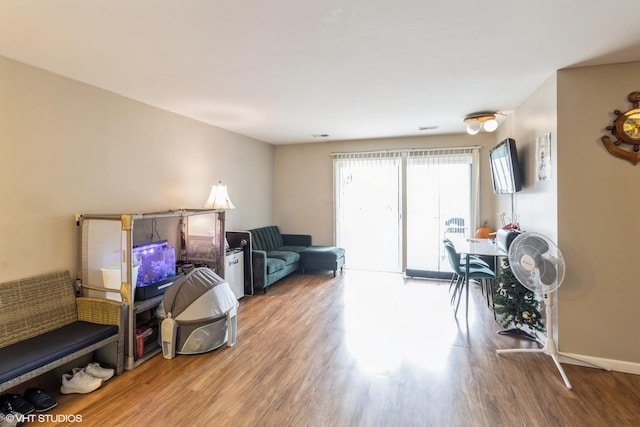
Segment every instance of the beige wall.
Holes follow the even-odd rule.
[[[640,300],[640,287],[637,273],[634,268],[640,240],[640,185],[640,166],[610,155],[604,148],[601,137],[609,134],[605,127],[611,125],[615,110],[623,111],[632,107],[627,100],[628,93],[640,90],[640,62],[558,71],[558,224],[559,241],[568,267],[565,282],[559,295],[560,338],[563,351],[632,362],[640,365],[640,335],[637,330],[637,307]]]
[[[0,214],[0,282],[59,269],[68,269],[75,276],[76,243],[75,213],[138,213],[170,209],[202,207],[213,184],[220,180],[227,184],[232,199],[237,208],[227,214],[227,228],[243,228],[273,223],[273,183],[274,149],[271,145],[166,112],[60,76],[0,57],[0,199],[2,203]]]
[[[640,338],[635,323],[636,306],[640,296],[640,288],[633,269],[634,257],[640,238],[640,228],[635,224],[640,215],[640,188],[636,185],[640,177],[640,167],[607,154],[600,139],[614,116],[612,111],[630,109],[626,96],[639,88],[640,62],[624,64],[563,70],[551,77],[517,109],[506,124],[499,129],[498,137],[513,136],[517,141],[526,176],[524,190],[515,196],[514,201],[523,230],[540,232],[554,239],[562,250],[566,265],[565,279],[557,294],[558,318],[558,343],[560,351],[602,360],[614,369],[640,374]],[[535,138],[551,131],[552,172],[550,181],[535,182]],[[508,200],[497,200],[497,210],[503,209]]]
[[[493,144],[493,138],[488,134],[483,133],[472,137],[468,135],[452,135],[377,139],[276,146],[276,157],[275,187],[276,191],[275,208],[276,223],[286,232],[312,234],[314,244],[325,245],[334,244],[333,205],[333,166],[331,152],[352,152],[374,150],[439,147],[482,146],[481,153],[480,179],[481,183],[480,219],[489,221],[490,225],[495,226],[495,216],[493,212],[492,188],[488,162],[488,150]]]
[[[555,241],[557,237],[557,131],[556,78],[555,73],[521,105],[496,132],[496,143],[508,137],[515,139],[524,179],[523,190],[513,195],[494,195],[497,213],[506,212],[508,216],[517,215],[522,229],[526,231],[534,231],[545,234]],[[536,172],[536,139],[548,133],[551,135],[551,153],[552,165],[549,181],[538,181]]]

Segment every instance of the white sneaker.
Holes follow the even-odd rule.
[[[100,387],[102,383],[102,379],[94,377],[86,373],[85,369],[81,369],[71,374],[63,374],[62,379],[62,385],[59,391],[63,394],[69,394],[76,393],[85,394],[93,391]]]
[[[101,380],[106,381],[113,377],[114,373],[114,369],[106,368],[101,367],[98,362],[89,363],[85,368],[74,368],[72,371],[74,374],[82,370],[86,371],[87,374],[96,378],[100,378]]]

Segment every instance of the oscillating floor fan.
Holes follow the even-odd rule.
[[[594,367],[609,370],[610,369],[576,357],[559,353],[554,338],[554,318],[552,293],[560,287],[564,277],[565,265],[561,251],[551,240],[539,233],[525,232],[516,237],[509,247],[508,256],[511,269],[516,278],[523,286],[537,294],[542,295],[545,305],[546,330],[547,338],[543,348],[537,349],[507,349],[497,350],[497,354],[522,352],[537,353],[543,353],[551,356],[564,381],[567,388],[571,389],[571,385],[558,359],[559,355],[580,361]]]

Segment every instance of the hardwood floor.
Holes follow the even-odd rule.
[[[495,333],[499,328],[478,289],[472,289],[469,322],[455,320],[448,299],[448,283],[404,278],[400,275],[347,270],[335,279],[329,274],[292,275],[270,288],[268,294],[242,298],[238,316],[238,338],[236,346],[193,356],[180,355],[170,361],[159,355],[138,368],[110,380],[89,395],[55,395],[60,405],[49,413],[50,418],[80,415],[83,425],[93,426],[395,426],[640,426],[640,376],[563,364],[574,390],[567,390],[550,357],[538,354],[496,355],[496,348],[531,347],[536,343]],[[37,425],[73,425],[65,422],[44,422]]]

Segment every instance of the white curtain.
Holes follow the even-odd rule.
[[[349,268],[369,270],[394,271],[401,271],[400,255],[401,251],[400,228],[400,177],[401,154],[394,152],[341,153],[334,155],[334,186],[336,206],[335,210],[336,234],[336,244],[344,248],[349,255]]]
[[[442,237],[471,237],[477,225],[477,171],[477,149],[471,148],[446,149],[416,150],[407,153],[406,172],[406,210],[405,215],[406,235],[405,270],[408,274],[440,277],[440,273],[450,271],[450,266],[442,250]]]
[[[479,223],[479,169],[478,165],[479,155],[479,147],[465,147],[461,148],[449,148],[422,150],[413,150],[408,152],[407,171],[413,170],[416,175],[428,181],[421,182],[423,190],[425,182],[438,183],[437,187],[444,196],[448,196],[450,191],[455,191],[468,183],[470,190],[468,195],[457,197],[439,197],[439,202],[443,204],[440,210],[445,216],[448,211],[452,217],[458,212],[469,211],[463,216],[466,220],[464,226],[470,230],[475,230]]]

